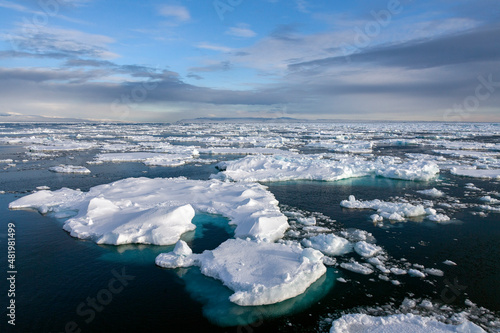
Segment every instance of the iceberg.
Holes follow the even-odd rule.
[[[108,184],[96,186],[85,192],[64,188],[54,191],[43,190],[18,199],[8,205],[12,209],[35,209],[44,214],[52,212],[77,211],[77,215],[72,217],[65,222],[63,228],[74,237],[92,240],[100,244],[110,244],[115,245],[131,243],[139,243],[161,245],[175,244],[183,233],[195,228],[191,221],[196,211],[222,215],[230,219],[230,224],[235,226],[235,236],[242,238],[248,237],[259,241],[273,241],[283,237],[284,233],[289,226],[286,217],[279,211],[277,199],[263,186],[255,183],[226,183],[216,180],[203,181],[199,180],[188,180],[184,178],[129,178]]]
[[[180,240],[173,252],[160,254],[155,261],[158,266],[170,268],[197,265],[203,274],[221,281],[226,286],[234,292],[229,298],[231,302],[243,306],[251,306],[273,304],[289,299],[304,293],[307,288],[327,272],[322,260],[323,254],[316,250],[309,248],[304,249],[297,245],[288,245],[277,243],[258,242],[240,239],[229,239],[211,251],[205,251],[200,254],[190,254],[190,249]]]

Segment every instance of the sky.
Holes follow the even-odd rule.
[[[379,120],[392,121],[500,121],[500,0],[374,0],[370,1],[294,0],[185,0],[181,1],[81,0],[0,0],[0,118],[12,115],[31,115],[139,122],[167,122],[200,117],[288,117],[304,119]]]

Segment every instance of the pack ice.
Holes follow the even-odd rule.
[[[8,206],[12,209],[36,209],[43,214],[51,212],[57,213],[72,212],[73,217],[66,221],[63,228],[74,237],[92,240],[99,244],[110,244],[117,245],[131,243],[139,243],[161,245],[175,244],[183,233],[195,229],[195,225],[191,223],[196,211],[222,215],[230,219],[230,224],[235,225],[235,237],[247,237],[260,241],[273,241],[282,237],[288,226],[287,219],[279,210],[278,203],[272,194],[262,185],[253,183],[226,183],[216,180],[205,181],[180,178],[129,178],[108,184],[93,187],[87,192],[65,188],[54,191],[43,190],[18,199]]]

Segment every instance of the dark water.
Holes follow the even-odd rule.
[[[159,253],[171,251],[174,246],[150,246],[142,245],[102,246],[70,237],[62,228],[62,221],[27,211],[10,211],[7,204],[40,186],[79,188],[85,191],[94,186],[129,177],[185,177],[195,179],[208,179],[211,174],[217,172],[213,164],[172,168],[151,168],[139,163],[88,165],[92,175],[75,175],[55,174],[47,171],[48,167],[63,163],[72,164],[67,153],[50,160],[29,161],[1,171],[0,188],[7,193],[0,195],[0,261],[4,277],[7,270],[7,223],[14,223],[16,228],[16,327],[7,325],[6,314],[8,285],[5,278],[0,280],[1,332],[216,332],[316,332],[324,318],[364,307],[400,303],[405,297],[429,299],[436,303],[465,309],[464,300],[468,300],[500,314],[500,213],[481,217],[471,214],[476,208],[466,208],[452,212],[454,223],[446,224],[417,221],[376,226],[368,220],[371,211],[342,209],[338,203],[352,194],[364,200],[410,196],[421,197],[415,191],[435,187],[464,202],[477,202],[477,197],[465,197],[464,185],[471,181],[486,192],[499,190],[499,183],[483,180],[462,178],[443,172],[438,180],[427,182],[409,182],[376,177],[367,177],[333,182],[290,182],[265,184],[282,205],[310,212],[319,212],[336,221],[331,227],[337,229],[359,228],[371,233],[394,261],[415,263],[444,270],[444,277],[430,277],[425,281],[407,276],[398,277],[399,286],[378,279],[375,275],[365,276],[333,267],[303,295],[275,305],[258,307],[239,307],[226,300],[232,292],[217,281],[202,275],[198,268],[169,270],[154,266],[154,259]],[[183,236],[195,253],[214,248],[233,234],[223,217],[199,214],[195,219],[198,229]],[[1,146],[1,159],[23,159],[24,148],[16,146]],[[110,293],[110,282],[118,276],[127,276],[120,292]],[[98,297],[107,304],[93,310],[89,302]],[[95,151],[77,153],[81,161],[91,160]],[[398,153],[421,152],[412,147],[405,147]],[[446,266],[442,262],[447,259],[456,262],[458,266]],[[457,292],[450,289],[450,284],[461,287]],[[336,277],[343,277],[348,283],[337,282]]]

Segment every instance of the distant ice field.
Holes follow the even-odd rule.
[[[133,332],[155,327],[167,321],[173,330],[246,331],[267,332],[288,331],[375,332],[390,329],[394,331],[494,332],[500,329],[500,264],[497,259],[500,253],[500,124],[452,123],[359,123],[227,124],[207,123],[185,124],[0,124],[0,205],[5,223],[15,223],[18,229],[19,271],[25,271],[18,297],[21,330],[63,331],[66,323],[74,321],[85,331]],[[76,310],[81,302],[99,293],[116,273],[123,270],[135,278],[89,323]],[[36,273],[42,274],[36,285],[28,284],[26,279]],[[55,307],[45,307],[42,302],[53,299]]]

